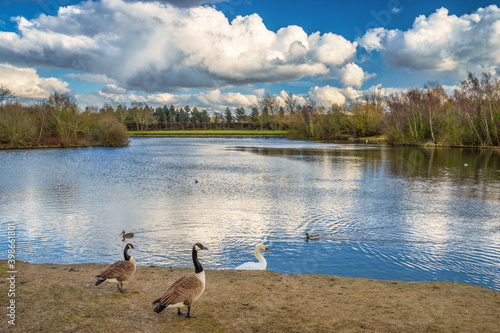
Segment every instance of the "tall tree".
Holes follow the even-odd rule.
[[[179,111],[179,121],[183,130],[184,130],[186,125],[188,121],[188,114],[184,111],[185,110],[181,107]]]
[[[203,123],[204,129],[207,129],[207,124],[209,123],[210,119],[208,113],[206,109],[204,109],[201,114],[201,122]]]
[[[191,123],[196,124],[199,130],[199,126],[201,122],[201,112],[198,111],[197,107],[194,107],[191,112],[191,120],[190,118]]]
[[[243,129],[243,127],[246,117],[245,109],[242,107],[238,107],[240,108],[236,108],[236,117],[237,121],[241,124],[241,128]]]
[[[269,110],[267,106],[264,106],[261,113],[260,120],[261,129],[262,131],[265,126],[267,129],[271,121],[271,117],[269,113]]]
[[[169,109],[169,113],[168,120],[171,125],[171,130],[173,130],[176,122],[176,111],[174,106],[172,104]]]
[[[79,115],[78,105],[75,97],[68,93],[63,93],[53,92],[49,97],[46,103],[50,111],[50,120],[55,129],[56,132],[60,139],[63,146],[69,146],[76,140],[78,132],[82,129],[82,119]]]
[[[162,129],[166,128],[165,115],[164,108],[162,107],[158,107],[154,112],[154,114],[157,124],[160,129]]]
[[[232,115],[231,111],[228,106],[225,111],[225,119],[228,129],[231,125],[232,121]]]
[[[185,108],[184,109],[184,110],[186,114],[186,119],[187,129],[188,127],[188,130],[191,125],[191,110],[189,106],[187,104]]]
[[[260,113],[258,107],[254,106],[253,108],[252,106],[252,111],[251,113],[250,120],[253,126],[257,126],[256,127],[261,125],[261,120]],[[261,129],[262,131],[262,126]]]
[[[268,115],[268,118],[265,120],[271,125],[271,129],[275,130],[274,129],[275,119],[275,115],[277,114],[279,109],[279,105],[278,101],[275,96],[266,93],[262,99],[260,103],[262,109],[264,114],[264,110],[265,108]]]
[[[286,92],[284,96],[284,100],[286,109],[288,113],[293,114],[296,110],[299,104],[297,98],[290,92]]]

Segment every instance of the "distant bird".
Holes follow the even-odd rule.
[[[136,262],[134,258],[128,254],[128,249],[134,249],[133,245],[129,243],[125,246],[124,253],[124,260],[118,261],[109,266],[107,269],[100,274],[95,277],[99,279],[95,284],[96,286],[100,284],[105,281],[113,283],[117,283],[118,289],[121,293],[125,293],[128,291],[123,288],[123,282],[127,280],[133,276],[136,270]]]
[[[309,235],[307,232],[305,235],[306,236],[306,240],[317,240],[321,237],[320,236],[319,234],[312,235]]]
[[[205,287],[205,273],[202,266],[199,261],[196,253],[201,250],[208,250],[208,248],[203,246],[201,243],[197,243],[193,246],[192,253],[192,258],[195,269],[195,272],[190,274],[184,275],[177,279],[167,290],[162,296],[153,302],[153,304],[159,303],[154,310],[155,313],[161,313],[166,307],[177,308],[178,310],[178,315],[182,315],[188,318],[193,318],[197,316],[191,315],[190,312],[191,307],[198,298],[203,294]],[[187,313],[179,311],[183,307],[187,306],[188,310]]]
[[[121,235],[123,235],[123,238],[130,238],[134,236],[134,233],[125,233],[125,231],[122,231]]]
[[[268,252],[269,254],[267,246],[263,244],[258,244],[256,247],[254,252],[255,256],[258,260],[258,262],[247,262],[240,265],[235,268],[237,270],[265,270],[267,266],[267,262],[265,258],[261,255],[260,250],[264,250],[267,254]]]
[[[196,180],[195,178],[195,184],[199,183],[198,182],[197,178]]]

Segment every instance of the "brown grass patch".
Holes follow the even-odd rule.
[[[191,310],[198,318],[188,319],[177,316],[176,309],[166,309],[160,314],[154,314],[152,302],[161,295],[175,279],[193,269],[161,267],[139,267],[133,280],[125,282],[124,287],[129,290],[129,294],[120,294],[114,284],[104,283],[95,287],[95,276],[108,266],[103,264],[58,265],[54,264],[31,264],[18,262],[16,266],[16,327],[7,326],[6,307],[9,301],[6,270],[0,270],[0,328],[15,332],[120,332],[366,332],[500,332],[500,293],[485,288],[462,284],[431,282],[402,282],[359,279],[322,275],[286,275],[268,271],[206,271],[207,283],[206,291]]]

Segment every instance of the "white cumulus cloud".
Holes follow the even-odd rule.
[[[454,71],[463,77],[466,71],[491,72],[496,72],[500,71],[500,10],[495,4],[484,8],[479,8],[475,13],[460,16],[450,15],[446,8],[441,8],[427,17],[423,15],[417,17],[414,22],[412,28],[405,31],[379,28],[370,30],[357,42],[368,51],[380,50],[388,64],[394,68],[407,68],[417,70],[445,72],[446,71]]]
[[[331,87],[329,85],[321,87],[316,86],[311,89],[308,94],[311,99],[315,101],[320,105],[325,107],[329,107],[333,104],[341,105],[346,103],[347,99],[354,99],[360,96],[358,92],[352,88],[343,89],[335,87]]]
[[[315,33],[307,35],[301,27],[295,26],[284,27],[276,32],[268,30],[259,15],[238,16],[230,22],[223,13],[211,7],[178,8],[162,2],[133,2],[121,0],[83,1],[78,5],[61,7],[56,16],[42,15],[29,21],[22,17],[16,17],[18,32],[0,32],[0,58],[11,64],[22,66],[40,66],[66,68],[93,75],[101,75],[124,89],[151,92],[173,92],[188,88],[202,88],[217,89],[233,85],[264,82],[279,82],[299,79],[307,76],[326,75],[335,79],[341,68],[355,59],[357,42],[350,42],[343,37],[332,33]],[[226,98],[239,99],[243,97],[234,95]]]
[[[361,67],[354,63],[350,63],[340,70],[343,73],[342,82],[345,86],[355,86],[359,88],[363,83],[367,79],[374,75],[366,75]]]
[[[16,67],[8,64],[0,64],[0,84],[5,86],[12,91],[14,95],[20,98],[35,99],[39,99],[48,98],[53,91],[64,92],[70,91],[67,87],[68,83],[57,78],[43,78],[38,75],[35,69],[31,68]]]

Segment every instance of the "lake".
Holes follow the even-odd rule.
[[[206,269],[231,269],[245,261],[256,261],[253,253],[256,243],[269,245],[268,270],[289,274],[309,273],[394,280],[425,280],[469,283],[500,291],[500,154],[493,151],[356,144],[337,144],[279,139],[175,138],[132,138],[129,147],[99,148],[16,150],[0,151],[0,258],[7,259],[7,224],[16,223],[18,259],[35,263],[77,264],[87,262],[110,263],[123,258],[122,230],[136,233],[129,241],[137,248],[130,251],[140,265],[191,267],[191,247],[197,241],[210,248],[199,257]],[[320,240],[305,242],[305,232],[322,235]]]

